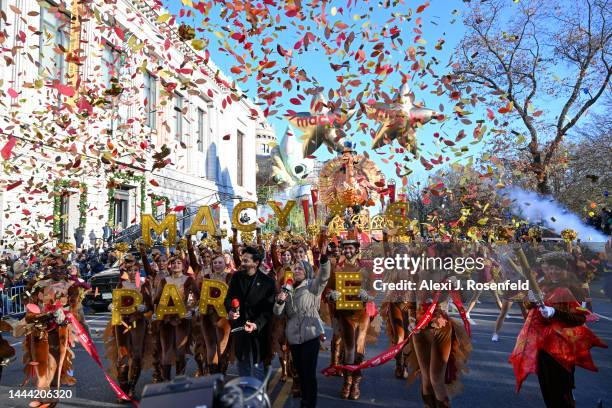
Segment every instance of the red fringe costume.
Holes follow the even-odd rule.
[[[545,304],[555,308],[555,314],[549,319],[544,318],[536,307],[530,310],[525,323],[519,335],[514,349],[509,359],[514,369],[516,380],[516,391],[519,392],[522,384],[530,373],[538,374],[544,398],[548,407],[571,407],[575,406],[571,392],[573,385],[573,372],[576,365],[591,371],[598,371],[589,352],[593,346],[608,348],[589,328],[584,325],[588,311],[582,308],[568,287],[558,286],[550,289],[545,298]],[[550,378],[567,376],[567,384],[553,384],[555,389],[549,390],[545,374]]]

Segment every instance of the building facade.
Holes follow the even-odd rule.
[[[61,241],[75,242],[75,232],[81,232],[87,245],[103,237],[103,229],[106,224],[116,231],[138,228],[141,213],[152,213],[160,219],[166,211],[176,211],[181,232],[189,225],[198,205],[212,205],[217,222],[228,230],[233,206],[239,201],[256,199],[255,160],[257,129],[261,127],[261,114],[256,105],[243,96],[207,57],[205,38],[192,38],[194,33],[172,21],[174,17],[150,0],[83,1],[71,0],[1,0],[0,39],[4,57],[0,63],[2,83],[0,87],[0,146],[14,139],[15,145],[5,158],[0,197],[0,229],[6,245],[24,239],[45,242],[51,236]]]

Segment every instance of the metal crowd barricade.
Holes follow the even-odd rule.
[[[25,290],[25,285],[12,286],[14,287],[5,288],[0,291],[0,308],[1,306],[0,315],[3,316],[8,316],[17,317],[21,315],[25,314],[25,306],[22,295]]]

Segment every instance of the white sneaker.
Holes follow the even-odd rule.
[[[491,340],[493,342],[498,342],[499,340],[499,335],[497,333],[493,333]]]

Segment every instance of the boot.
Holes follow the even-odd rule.
[[[280,354],[279,356],[279,360],[282,376],[281,374],[280,381],[282,382],[286,382],[288,377],[288,371],[287,362]]]
[[[346,399],[348,398],[352,387],[351,387],[353,379],[353,378],[350,372],[345,372],[344,375],[344,381],[343,386],[341,392],[341,398]]]
[[[449,398],[446,398],[442,401],[436,399],[436,403],[435,407],[438,408],[450,408],[450,402]]]
[[[117,377],[118,381],[118,384],[122,391],[127,394],[129,391],[129,384],[128,379],[129,371],[129,367],[126,363],[126,365],[122,365],[117,368],[118,373]],[[123,402],[125,400],[119,399],[120,402]]]
[[[357,376],[354,375],[353,378],[352,385],[350,390],[349,399],[354,400],[358,400],[360,397],[360,382],[362,377],[361,375]]]
[[[163,381],[170,381],[171,379],[171,372],[172,366],[168,364],[169,365],[162,365],[162,377]]]
[[[176,376],[183,375],[185,374],[186,364],[186,359],[176,360]]]
[[[300,381],[299,377],[296,375],[293,377],[292,390],[291,390],[293,398],[300,398],[301,396],[301,388]]]
[[[394,374],[396,378],[400,379],[404,379],[404,369],[402,360],[402,356],[400,354],[400,358],[396,358],[396,363],[395,370]]]
[[[331,366],[335,366],[339,364],[341,355],[341,348],[334,345],[333,341],[332,340],[331,360]],[[344,371],[340,371],[338,375],[338,376],[342,376]]]
[[[433,394],[429,394],[427,395],[422,393],[421,395],[424,403],[424,408],[436,408],[436,399],[434,395]]]
[[[137,363],[133,363],[129,377],[129,390],[128,395],[131,399],[132,398],[134,397],[136,385],[140,376],[141,372],[141,364],[142,363],[138,362]]]

